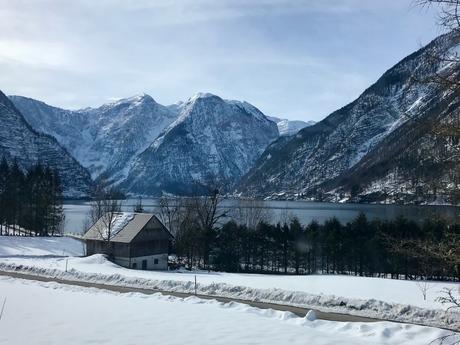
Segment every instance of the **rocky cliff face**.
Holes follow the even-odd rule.
[[[24,120],[23,116],[8,98],[0,91],[0,117],[1,121],[0,132],[0,157],[4,157],[10,162],[16,160],[22,168],[26,169],[32,165],[39,162],[58,171],[64,187],[64,196],[71,198],[86,197],[90,192],[92,182],[89,174],[53,137],[36,131]]]
[[[267,196],[288,196],[292,197],[325,195],[337,199],[341,195],[349,198],[351,193],[350,181],[352,176],[368,175],[354,191],[358,193],[371,189],[382,179],[389,179],[390,169],[387,173],[377,174],[379,163],[377,163],[382,156],[377,152],[405,152],[403,156],[425,161],[441,159],[437,151],[445,150],[449,151],[458,149],[458,133],[435,147],[429,141],[434,138],[429,128],[435,128],[437,123],[455,121],[451,116],[457,110],[455,97],[446,92],[439,84],[424,82],[436,74],[457,67],[433,59],[433,55],[439,52],[450,52],[454,55],[460,40],[453,35],[444,35],[435,40],[427,46],[407,57],[388,71],[373,85],[366,90],[357,100],[333,113],[321,122],[303,129],[289,140],[284,140],[270,146],[247,175],[241,181],[237,191],[250,195]],[[438,170],[439,176],[447,176],[453,163],[458,165],[458,159],[447,153],[445,157],[447,161],[454,159]],[[397,139],[408,135],[417,127],[417,134],[412,141]],[[395,163],[392,169],[405,170],[403,163]],[[425,175],[429,175],[432,168],[428,165],[424,165]],[[455,186],[455,181],[449,178],[445,185]],[[430,122],[430,126],[419,124]],[[370,160],[374,168],[370,170]],[[394,188],[400,188],[397,182]],[[446,117],[439,116],[444,113]]]
[[[173,193],[185,194],[194,193],[193,188],[199,188],[200,184],[214,184],[227,191],[248,171],[267,146],[279,136],[276,124],[268,119],[256,108],[246,102],[226,101],[217,96],[209,94],[198,94],[180,106],[180,112],[178,118],[162,132],[158,138],[141,154],[137,158],[126,180],[121,186],[135,193],[158,194],[163,191]]]

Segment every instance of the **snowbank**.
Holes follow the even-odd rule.
[[[85,248],[84,243],[75,239],[67,237],[29,237],[7,236],[0,236],[0,257],[3,256],[80,256],[85,255]]]
[[[0,325],[0,344],[18,345],[23,344],[99,344],[103,343],[118,344],[187,344],[191,345],[248,344],[288,344],[292,345],[303,344],[328,345],[333,344],[352,344],[356,345],[373,344],[425,345],[437,338],[451,333],[439,329],[386,322],[370,323],[344,323],[301,318],[287,312],[258,309],[234,302],[226,304],[211,300],[204,300],[193,297],[184,299],[157,294],[149,295],[134,293],[122,294],[100,290],[0,277],[0,301],[7,297],[5,309]]]
[[[220,296],[252,301],[259,301],[304,307],[325,311],[345,313],[362,316],[455,329],[460,329],[460,314],[440,309],[441,305],[431,300],[424,302],[416,284],[412,282],[372,278],[362,278],[343,276],[273,276],[250,274],[202,273],[197,274],[197,293],[205,295]],[[0,270],[15,271],[64,279],[159,290],[194,293],[194,274],[186,273],[137,271],[122,268],[108,261],[101,254],[84,258],[69,258],[68,263],[69,272],[65,272],[66,260],[61,258],[37,258],[33,260],[26,258],[0,258]],[[458,284],[432,283],[433,287],[432,299],[436,296],[443,287],[458,287]],[[414,297],[404,300],[407,294],[418,295],[418,300]],[[417,301],[412,306],[410,301]],[[401,300],[396,303],[390,300]],[[318,292],[321,288],[325,293]]]

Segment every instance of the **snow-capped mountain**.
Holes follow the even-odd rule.
[[[27,121],[37,130],[53,136],[85,167],[90,171],[93,178],[103,177],[114,184],[124,179],[133,159],[150,145],[164,128],[174,121],[177,116],[177,111],[172,107],[165,107],[155,102],[152,97],[145,94],[123,99],[95,108],[90,108],[74,111],[66,110],[50,106],[42,102],[28,98],[17,96],[9,97],[23,113]]]
[[[64,187],[64,196],[77,198],[87,196],[90,192],[92,182],[89,173],[51,136],[37,132],[24,120],[23,116],[8,98],[0,91],[0,117],[1,121],[0,132],[0,157],[5,157],[9,162],[16,160],[23,169],[39,162],[49,167],[58,171]]]
[[[451,66],[442,61],[432,59],[437,52],[454,52],[458,47],[460,41],[457,35],[449,34],[438,38],[425,47],[407,57],[385,73],[377,82],[366,90],[358,99],[333,113],[315,125],[305,128],[288,140],[280,139],[268,147],[255,166],[241,181],[237,191],[250,195],[267,196],[290,196],[307,195],[319,198],[328,192],[337,196],[336,192],[352,194],[350,180],[355,182],[354,191],[371,191],[376,185],[394,177],[394,172],[398,170],[397,182],[392,185],[397,189],[409,180],[413,182],[411,189],[405,192],[412,193],[427,181],[423,178],[413,181],[406,165],[408,158],[418,169],[417,177],[432,175],[445,178],[443,184],[452,188],[458,187],[458,174],[452,173],[460,167],[458,153],[458,133],[454,137],[442,140],[432,132],[433,124],[454,122],[451,116],[458,111],[457,96],[446,91],[438,84],[425,81]],[[427,161],[443,160],[447,161],[436,170]],[[434,146],[432,140],[438,140]]]
[[[307,121],[307,122],[299,120],[289,120],[271,116],[267,116],[268,118],[277,124],[280,136],[291,136],[295,134],[301,130],[302,129],[306,127],[314,125],[317,122],[313,121]]]
[[[19,96],[9,97],[23,113],[27,121],[36,130],[53,136],[85,167],[89,170],[94,179],[103,178],[110,183],[121,186],[126,192],[148,195],[162,191],[191,192],[194,185],[209,179],[223,183],[227,189],[252,167],[255,161],[269,144],[279,136],[276,124],[268,119],[258,109],[246,102],[225,100],[210,94],[197,94],[186,102],[181,102],[168,106],[163,106],[155,102],[152,97],[144,94],[110,103],[97,108],[88,108],[74,111],[57,108],[36,100]]]
[[[252,167],[254,163],[267,146],[279,136],[276,124],[268,119],[258,109],[246,102],[224,100],[217,96],[210,94],[198,94],[179,106],[180,112],[178,118],[164,130],[156,140],[141,154],[137,158],[126,180],[122,185],[125,189],[135,193],[158,194],[163,191],[173,193],[192,193],[194,188],[199,188],[197,183],[207,184],[211,181],[227,191]]]

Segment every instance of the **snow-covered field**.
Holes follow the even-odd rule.
[[[83,242],[69,237],[47,237],[45,238],[37,237],[0,236],[0,256],[61,256],[83,256],[85,247]]]
[[[197,344],[201,345],[236,344],[313,344],[317,345],[336,344],[377,344],[424,345],[449,332],[433,328],[386,322],[370,323],[347,323],[324,321],[298,317],[290,313],[270,310],[263,310],[236,303],[225,304],[215,301],[204,300],[193,297],[184,299],[157,294],[147,295],[134,293],[122,294],[102,290],[67,286],[54,283],[47,283],[0,277],[0,304],[6,298],[4,313],[0,321],[0,344],[16,345],[29,344],[137,344]]]
[[[448,307],[435,300],[444,288],[451,288],[458,291],[460,284],[456,283],[432,282],[428,283],[427,301],[424,300],[420,287],[417,283],[410,281],[344,276],[313,275],[309,276],[288,276],[249,274],[238,274],[207,272],[162,272],[131,270],[120,267],[108,261],[101,254],[85,258],[71,257],[67,258],[57,257],[21,257],[17,256],[0,258],[0,269],[20,271],[26,273],[97,283],[194,293],[194,280],[196,275],[198,293],[202,294],[299,306],[333,312],[339,312],[405,322],[409,322],[460,329],[460,313],[444,310]],[[68,271],[64,272],[67,264]]]

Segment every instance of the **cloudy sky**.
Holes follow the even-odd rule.
[[[69,108],[96,106],[111,100],[145,92],[149,94],[159,103],[168,104],[187,99],[197,92],[211,92],[228,99],[246,100],[259,108],[266,114],[294,119],[319,120],[355,98],[384,72],[402,58],[427,43],[439,33],[434,11],[415,7],[413,0],[187,0],[71,0],[0,0],[0,90],[8,94],[17,94],[36,98],[53,105]]]

